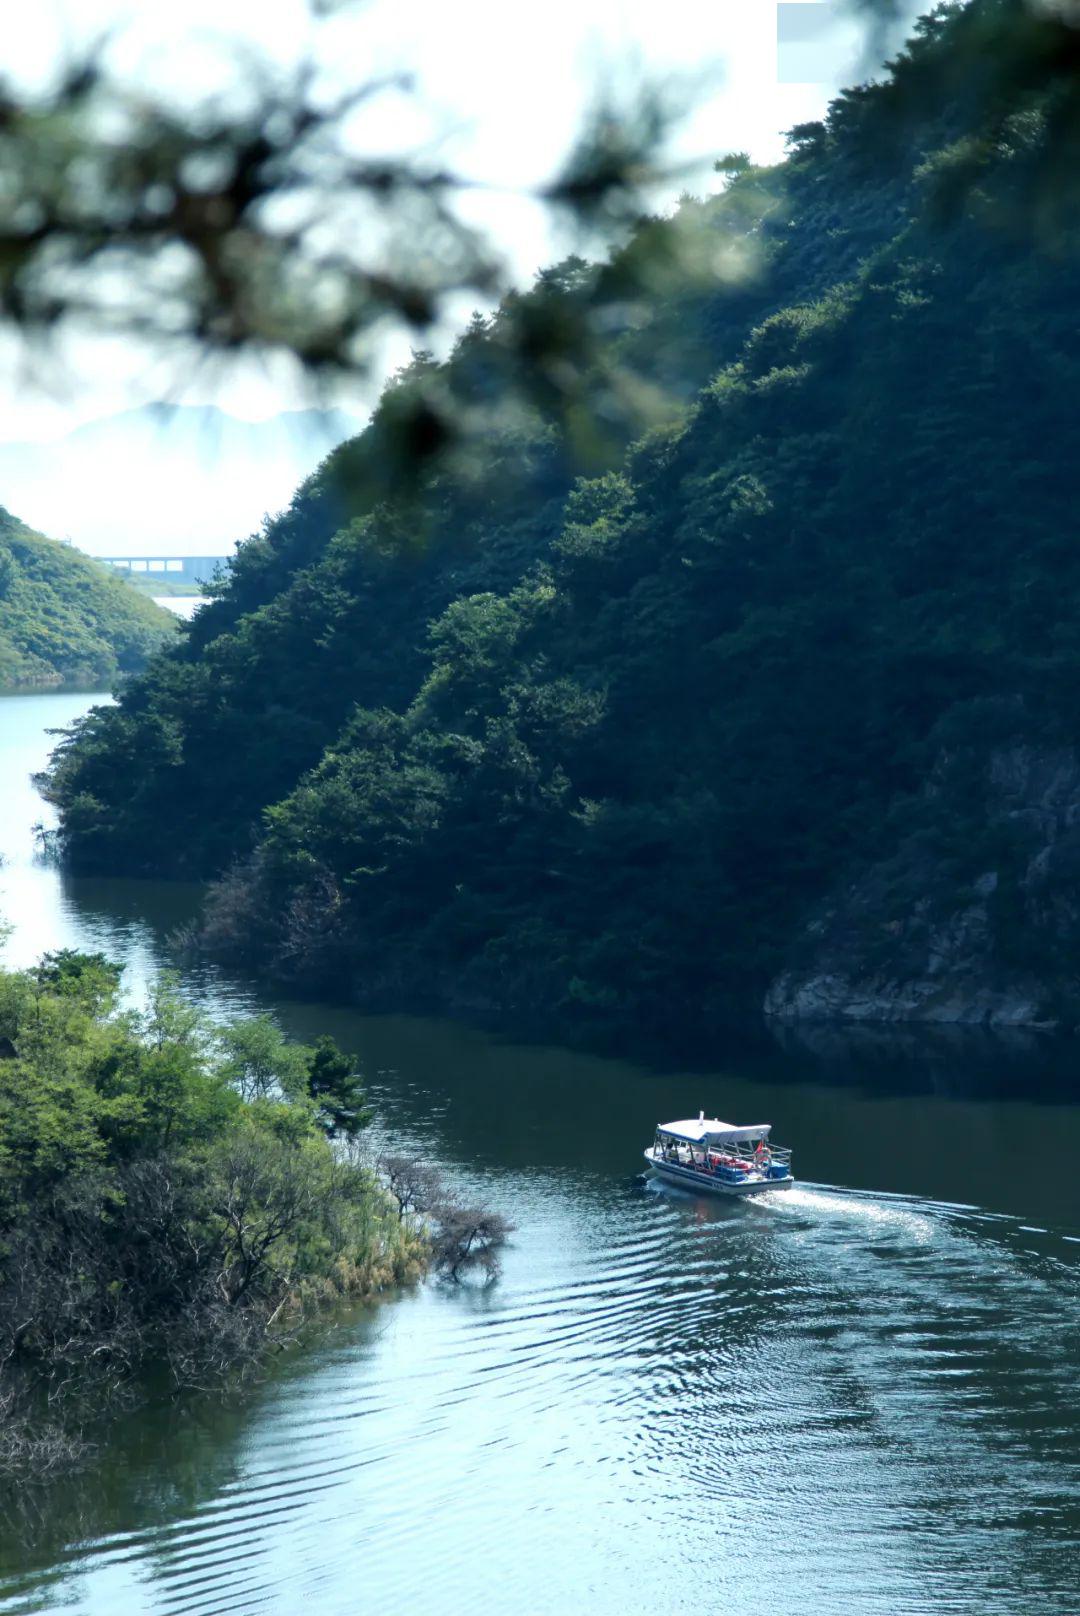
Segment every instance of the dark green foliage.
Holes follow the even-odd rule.
[[[82,729],[83,743],[55,782],[82,867],[148,869],[157,863],[153,827],[185,821],[185,833],[174,842],[176,873],[214,873],[252,845],[263,809],[286,793],[331,745],[357,706],[404,708],[425,674],[427,629],[455,598],[510,589],[561,532],[563,503],[583,459],[603,465],[647,412],[673,410],[667,390],[628,398],[613,395],[616,350],[594,378],[595,409],[567,421],[557,401],[548,400],[556,420],[546,420],[531,400],[535,380],[517,356],[521,325],[535,318],[550,332],[560,307],[574,330],[588,320],[593,292],[579,260],[547,274],[531,297],[513,297],[497,318],[467,331],[448,367],[439,368],[423,355],[390,387],[368,432],[335,452],[265,532],[242,545],[218,598],[202,609],[176,651],[157,660],[122,708],[95,712]],[[459,415],[460,440],[424,472],[401,447],[400,420],[429,399]],[[751,227],[741,213],[730,231],[723,225],[723,197],[711,233],[745,243]],[[694,279],[681,311],[696,328],[703,317]],[[661,302],[656,351],[662,354],[671,311]],[[602,443],[585,428],[602,416],[607,423]],[[641,375],[645,362],[634,354],[625,373]],[[676,233],[696,237],[707,225],[701,223]],[[625,338],[642,347],[640,329]],[[698,343],[699,380],[706,373]]]
[[[354,1135],[370,1122],[372,1114],[366,1106],[361,1074],[356,1060],[339,1049],[331,1037],[321,1036],[312,1050],[308,1052],[306,1082],[308,1094],[318,1108],[320,1123],[329,1134]]]
[[[0,688],[65,683],[108,684],[118,675],[140,670],[152,653],[178,634],[176,620],[83,553],[36,534],[0,507]]]
[[[724,197],[646,224],[608,267],[568,264],[466,335],[446,367],[422,357],[389,393],[370,431],[334,455],[280,521],[242,549],[234,575],[179,651],[160,657],[115,710],[93,715],[61,750],[52,778],[71,858],[78,867],[152,867],[172,844],[208,874],[239,858],[210,908],[211,940],[300,985],[331,984],[370,1002],[432,1002],[575,1025],[641,1026],[671,1037],[757,1000],[801,916],[853,863],[880,850],[891,803],[916,793],[936,757],[935,728],[957,704],[1022,698],[1030,724],[1075,741],[1080,576],[1072,469],[1080,455],[1077,194],[1058,159],[1073,137],[1074,81],[1060,30],[1003,1],[926,21],[887,83],[840,96],[826,122],[794,131],[790,161],[770,173],[736,163]],[[585,419],[521,374],[522,328],[565,331],[623,276],[633,304],[592,358]],[[471,430],[406,483],[385,452],[387,423],[406,399],[457,399]],[[666,403],[646,433],[612,378],[656,386]],[[1031,73],[1009,89],[997,69],[1014,35]],[[751,254],[753,274],[725,281],[721,267]],[[968,71],[985,44],[986,72]]]
[[[110,961],[103,954],[85,954],[69,948],[45,954],[30,975],[39,988],[53,996],[78,1000],[93,1015],[107,1014],[114,1006],[120,985],[122,967]]]

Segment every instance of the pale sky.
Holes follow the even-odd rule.
[[[312,59],[328,87],[349,87],[401,71],[414,76],[415,94],[387,94],[372,105],[353,134],[366,151],[424,152],[479,186],[461,198],[462,211],[490,237],[519,285],[578,244],[558,236],[549,215],[528,195],[555,174],[590,106],[604,90],[617,103],[642,85],[674,90],[689,109],[664,156],[677,178],[650,203],[663,212],[683,189],[703,195],[721,183],[711,169],[715,157],[737,149],[769,162],[783,155],[783,130],[821,115],[835,90],[866,75],[863,34],[840,10],[848,0],[784,0],[780,29],[786,43],[778,56],[777,0],[546,0],[538,6],[499,0],[361,0],[316,23],[308,0],[30,0],[5,30],[3,71],[25,86],[46,87],[64,63],[96,42],[112,72],[140,90],[190,104],[214,93],[236,93],[239,50],[282,69]],[[252,361],[177,372],[175,363],[119,337],[78,338],[61,344],[49,369],[0,329],[0,502],[37,528],[101,554],[223,553],[281,505],[331,445],[278,443],[271,417],[319,402],[365,417],[384,377],[408,359],[413,334],[389,335],[374,355],[371,380],[317,400],[288,359],[258,370]],[[145,420],[104,419],[163,398],[175,403],[214,404],[243,421],[267,423],[250,442],[233,426],[196,438],[179,423],[148,432]],[[473,310],[470,298],[426,342],[439,352]],[[100,420],[90,433],[66,434]]]
[[[672,189],[711,189],[711,159],[731,149],[747,149],[759,161],[782,155],[782,130],[820,113],[857,56],[857,33],[849,26],[835,30],[824,83],[783,83],[778,72],[776,0],[551,0],[528,6],[508,0],[366,0],[317,23],[303,0],[36,0],[5,31],[5,71],[22,83],[45,84],[69,52],[98,39],[113,70],[145,89],[156,87],[184,101],[230,85],[238,46],[285,66],[312,55],[331,77],[350,83],[400,69],[415,75],[417,97],[387,96],[369,116],[363,133],[373,147],[436,147],[444,160],[490,189],[468,195],[461,206],[492,235],[521,282],[565,250],[542,211],[526,194],[555,171],[599,85],[673,81],[684,85],[693,110],[677,134],[670,158],[702,165]],[[271,374],[244,367],[177,386],[177,378],[149,355],[114,339],[82,342],[65,350],[61,367],[30,385],[0,344],[0,440],[51,438],[86,420],[167,395],[188,402],[212,402],[251,420],[311,401],[285,361]],[[407,357],[407,339],[389,344],[380,366],[389,369]],[[363,410],[366,393],[334,399],[352,410]],[[816,0],[804,0],[820,15],[830,8]]]

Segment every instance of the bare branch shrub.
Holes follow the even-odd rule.
[[[400,1222],[410,1213],[425,1213],[447,1198],[445,1185],[437,1169],[431,1165],[406,1154],[389,1154],[380,1158],[378,1165],[387,1189],[397,1204]]]
[[[432,1268],[445,1277],[456,1281],[469,1269],[481,1269],[490,1280],[498,1274],[501,1248],[514,1227],[502,1215],[482,1206],[461,1204],[437,1168],[404,1152],[383,1155],[377,1164],[384,1184],[398,1207],[399,1222],[414,1213],[425,1218],[431,1245],[430,1256]]]
[[[451,1280],[458,1280],[466,1270],[480,1268],[490,1281],[497,1276],[500,1265],[500,1253],[513,1227],[502,1215],[484,1207],[465,1205],[450,1200],[443,1202],[434,1209],[435,1224],[432,1239],[432,1258],[435,1269]]]

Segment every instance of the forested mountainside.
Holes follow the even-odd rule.
[[[0,689],[68,683],[107,684],[118,675],[140,670],[154,652],[176,636],[175,620],[83,553],[37,533],[0,507]]]
[[[1024,789],[998,790],[1001,747],[1060,760],[1080,741],[1074,695],[1080,664],[1074,470],[1080,448],[1080,315],[1071,66],[1001,102],[994,78],[1001,51],[960,48],[1029,14],[997,0],[925,20],[886,82],[841,95],[826,121],[793,131],[789,160],[767,171],[733,158],[725,193],[644,225],[609,265],[564,264],[466,334],[444,366],[422,356],[387,392],[369,430],[335,453],[264,533],[245,544],[220,595],[112,708],[89,716],[59,752],[50,784],[74,866],[219,876],[208,936],[269,974],[379,1004],[427,1003],[555,1025],[696,1030],[768,999],[775,1013],[861,1013],[869,973],[883,1003],[905,970],[933,979],[914,1012],[934,1011],[953,963],[981,981],[957,1013],[992,1018],[1007,960],[1032,945],[1028,1020],[1071,1014],[1069,905],[1028,901],[1035,840]],[[964,914],[981,906],[981,952],[949,947],[950,927],[906,926],[906,913]],[[835,975],[849,938],[851,993],[803,994],[799,984]],[[529,330],[544,331],[544,366],[521,366]],[[580,385],[561,388],[553,332]],[[900,929],[909,948],[881,960]],[[1076,881],[1061,853],[1055,882]],[[858,925],[841,919],[857,892]]]

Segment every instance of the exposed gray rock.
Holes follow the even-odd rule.
[[[893,854],[870,867],[809,920],[786,966],[769,987],[764,1004],[766,1016],[788,1021],[919,1022],[1010,1027],[1051,1027],[1075,1015],[1080,1001],[1080,760],[1073,750],[1018,744],[991,751],[979,764],[969,755],[943,756],[920,796],[912,800]],[[989,869],[980,854],[997,858]]]

